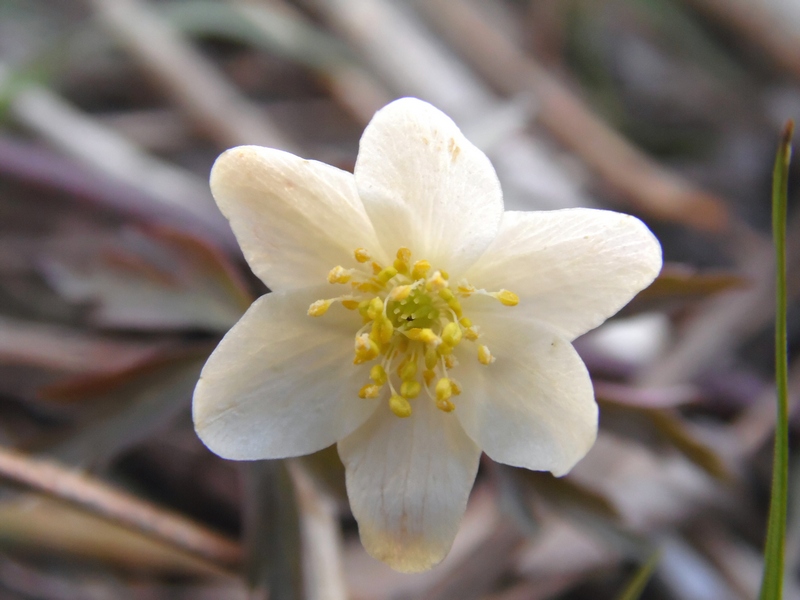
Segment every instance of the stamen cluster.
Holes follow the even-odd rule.
[[[464,340],[475,343],[480,339],[479,329],[463,313],[461,300],[476,294],[492,296],[506,306],[514,306],[519,302],[516,294],[504,289],[494,293],[476,289],[463,279],[452,289],[447,271],[433,269],[427,260],[411,261],[411,251],[404,247],[399,249],[391,266],[384,266],[373,260],[366,249],[360,247],[353,252],[357,267],[349,269],[337,265],[328,274],[328,283],[350,285],[350,293],[338,297],[316,301],[308,308],[308,314],[314,317],[323,316],[334,302],[340,302],[347,310],[357,310],[363,319],[363,325],[354,336],[354,365],[379,360],[371,368],[369,374],[370,381],[359,390],[359,397],[366,399],[378,398],[385,389],[389,389],[389,407],[396,416],[404,418],[412,414],[411,401],[424,391],[440,410],[451,413],[456,407],[452,399],[461,393],[461,388],[448,372],[459,364],[453,351]],[[477,360],[484,365],[490,365],[495,359],[486,345],[477,344]]]

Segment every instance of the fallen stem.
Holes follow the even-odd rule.
[[[239,544],[190,520],[123,492],[85,474],[67,469],[52,461],[31,458],[20,452],[0,447],[0,477],[25,485],[51,496],[67,501],[109,520],[147,534],[176,547],[219,564],[234,566],[241,562],[242,552]]]

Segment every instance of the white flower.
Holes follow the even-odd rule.
[[[597,434],[597,410],[590,378],[571,341],[611,316],[654,279],[661,266],[661,248],[651,232],[636,218],[608,211],[575,209],[546,212],[504,212],[499,182],[487,157],[467,140],[448,117],[425,102],[407,98],[393,102],[375,115],[363,134],[354,174],[277,150],[258,147],[233,148],[218,158],[210,177],[214,197],[231,224],[251,269],[274,291],[256,301],[208,359],[194,394],[193,412],[196,431],[207,446],[222,457],[240,460],[273,459],[309,454],[335,443],[346,469],[348,494],[366,551],[399,571],[424,571],[439,562],[449,551],[476,475],[481,449],[498,462],[563,475],[588,452]]]

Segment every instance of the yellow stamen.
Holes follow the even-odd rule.
[[[358,396],[363,399],[373,399],[378,397],[380,392],[380,386],[373,384],[366,384],[359,390]]]
[[[332,284],[337,283],[343,284],[349,282],[352,277],[352,270],[345,269],[341,266],[335,266],[329,273],[327,278],[328,282]]]
[[[502,289],[497,292],[490,294],[494,297],[500,301],[503,305],[508,306],[516,306],[519,302],[519,297],[514,293],[506,289]]]
[[[404,381],[409,381],[413,380],[416,376],[417,370],[417,363],[416,356],[411,356],[413,357],[408,357],[402,362],[398,371],[400,378]]]
[[[451,354],[444,357],[445,365],[447,369],[451,369],[459,364],[458,358],[453,354]]]
[[[393,394],[390,399],[389,406],[392,412],[397,416],[401,418],[406,418],[410,416],[412,412],[411,406],[407,399],[397,394]]]
[[[419,382],[415,380],[410,381],[404,381],[401,385],[400,392],[403,397],[407,399],[412,399],[416,398],[419,394],[421,390],[421,386]]]
[[[453,347],[457,346],[460,342],[462,338],[462,330],[458,323],[450,322],[445,326],[441,336],[443,343]]]
[[[461,388],[457,382],[451,378],[450,382],[451,382],[452,395],[457,396],[461,394]]]
[[[381,351],[375,341],[371,339],[368,334],[361,334],[355,338],[355,355],[354,364],[359,364],[376,358]]]
[[[360,303],[356,300],[348,299],[341,301],[342,306],[348,310],[354,310],[358,308],[359,308]]]
[[[446,280],[443,276],[441,271],[435,271],[427,281],[426,285],[426,289],[429,291],[439,292],[439,291],[448,287],[448,284]]]
[[[491,353],[488,347],[484,345],[480,345],[478,348],[478,359],[481,364],[485,365],[489,365],[493,363],[496,359]]]
[[[383,284],[385,284],[399,273],[394,266],[385,268],[379,272],[376,276],[376,280]]]
[[[428,369],[427,369],[423,371],[423,376],[426,386],[430,386],[433,380],[436,376],[436,375],[435,371]]]
[[[380,297],[375,297],[370,300],[366,314],[366,316],[371,320],[376,319],[380,315],[382,315],[384,306],[383,302]]]
[[[354,256],[357,262],[361,263],[365,263],[369,261],[371,257],[368,251],[364,248],[357,248],[354,252]]]
[[[410,249],[403,247],[398,250],[396,255],[396,259],[393,264],[399,273],[404,274],[408,274],[409,270],[409,264],[411,256],[411,252]]]
[[[307,312],[308,316],[318,317],[324,315],[332,304],[332,300],[317,300],[310,305]]]
[[[476,291],[474,286],[471,285],[465,281],[463,281],[458,284],[457,289],[458,293],[466,297],[468,297]]]
[[[432,371],[436,366],[439,360],[439,356],[436,351],[433,347],[428,346],[425,350],[425,365],[427,369]]]
[[[435,387],[436,398],[438,401],[447,400],[452,396],[452,386],[451,382],[449,378],[444,377],[440,378]]]
[[[415,261],[411,274],[411,278],[415,280],[421,279],[425,277],[426,273],[431,269],[430,263],[426,260],[421,260],[416,262]]]
[[[410,295],[413,290],[413,285],[403,285],[395,287],[389,295],[389,300],[394,301],[401,301],[406,299]]]
[[[370,371],[370,377],[377,385],[381,386],[386,383],[388,378],[384,368],[382,365],[374,365]]]

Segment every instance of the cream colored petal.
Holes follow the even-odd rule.
[[[426,258],[432,264],[458,273],[474,262],[496,235],[503,209],[502,192],[495,172],[488,158],[466,139],[451,119],[429,104],[413,98],[402,98],[378,111],[363,134],[354,172],[359,192],[385,250],[390,253],[403,246],[409,247],[417,259]]]
[[[462,394],[455,399],[455,413],[470,436],[494,461],[535,470],[547,470],[558,476],[565,474],[588,452],[595,440],[598,423],[598,412],[589,375],[582,361],[570,343],[553,331],[532,322],[520,322],[509,315],[498,315],[496,311],[494,317],[487,313],[474,315],[473,321],[481,326],[482,335],[478,343],[487,345],[496,361],[489,365],[477,364],[475,346],[463,344],[459,348],[461,365],[451,372],[462,387]]]
[[[521,302],[515,309],[519,316],[531,317],[558,328],[567,338],[572,339],[599,325],[630,301],[634,295],[651,283],[659,272],[662,264],[661,248],[657,240],[645,225],[634,217],[616,212],[588,209],[568,209],[542,212],[505,212],[497,239],[465,276],[472,285],[492,291],[505,288],[517,293]]]
[[[305,314],[310,303],[330,293],[330,286],[301,290],[271,293],[257,300],[223,339],[204,367],[194,393],[193,416],[197,434],[211,450],[224,458],[242,460],[270,459],[308,454],[328,446],[348,435],[366,420],[376,407],[376,402],[358,398],[358,389],[368,381],[368,369],[353,366],[353,337],[361,323],[357,315],[335,304],[323,317],[310,317]]]
[[[363,246],[373,253],[381,252],[370,221],[358,196],[352,174],[319,162],[307,160],[279,150],[254,146],[244,146],[228,150],[218,158],[211,172],[211,190],[220,209],[228,219],[246,258],[254,272],[272,289],[294,289],[323,283],[330,269],[338,265],[349,266],[354,264],[353,250]]]
[[[351,507],[358,522],[362,543],[369,554],[401,572],[419,572],[429,569],[441,561],[449,551],[457,531],[477,472],[480,450],[467,436],[454,416],[437,410],[430,399],[421,396],[412,401],[413,413],[408,419],[400,419],[389,412],[385,401],[366,423],[338,445],[339,453],[346,468],[346,481]]]

